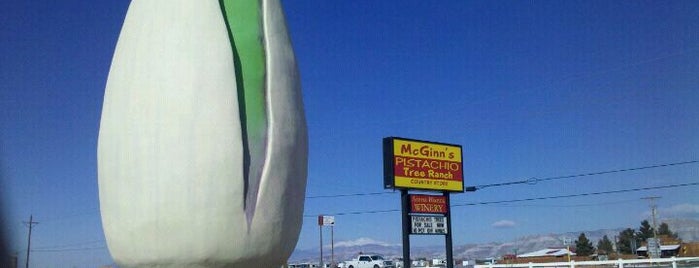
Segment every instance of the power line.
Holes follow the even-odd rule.
[[[473,206],[480,205],[484,205],[499,204],[520,202],[544,200],[568,198],[601,195],[643,191],[674,188],[693,186],[699,185],[699,182],[693,182],[691,183],[687,183],[647,187],[626,189],[607,191],[585,193],[564,195],[549,196],[507,200],[491,201],[456,204],[452,204],[451,207]],[[372,214],[380,213],[399,212],[401,209],[389,209],[387,210],[381,210],[359,211],[331,213],[323,213],[326,215],[331,215],[338,216],[349,215]],[[317,215],[304,215],[304,217],[317,217]]]
[[[694,182],[692,183],[688,183],[647,187],[627,189],[607,191],[586,193],[577,194],[563,195],[530,198],[495,201],[479,202],[473,203],[455,204],[451,207],[467,206],[507,203],[517,202],[533,201],[553,199],[568,198],[576,197],[591,196],[632,192],[644,191],[661,189],[676,188],[681,187],[694,186],[699,185],[699,182]]]
[[[104,246],[100,246],[102,247],[96,247],[80,248],[76,248],[56,249],[41,249],[31,250],[31,252],[58,252],[77,251],[81,251],[96,250],[105,249],[108,247]]]
[[[634,171],[650,169],[683,165],[699,163],[699,160],[690,160],[692,161],[687,161],[653,165],[629,168],[603,171],[583,173],[579,174],[548,177],[539,179],[535,178],[531,178],[526,180],[520,180],[490,184],[484,184],[473,186],[477,189],[482,189],[492,187],[508,186],[512,185],[527,184],[531,185],[539,182],[592,176],[608,174]],[[336,198],[345,197],[370,196],[392,194],[396,191],[385,191],[383,192],[357,193],[343,194],[307,196],[306,199]],[[57,217],[49,219],[48,221],[61,220],[67,218],[82,216],[98,212],[96,211],[84,211],[84,212],[62,217]],[[398,211],[400,210],[387,210],[385,211],[373,211],[369,212],[361,211],[358,213],[351,212],[336,214],[334,215],[348,215],[374,213],[384,213]],[[312,216],[303,216],[306,217],[316,217],[317,215]]]
[[[343,212],[332,214],[334,216],[357,215],[364,214],[372,214],[383,213],[394,212],[398,212],[401,210],[399,209],[390,209],[388,210],[384,210],[364,211],[344,212]],[[304,217],[317,217],[317,215],[312,215],[314,216],[308,215],[304,215]]]
[[[498,183],[477,185],[473,187],[477,189],[482,189],[492,187],[508,186],[512,185],[527,184],[531,185],[539,182],[584,177],[608,174],[626,172],[658,168],[699,163],[699,160],[690,160],[692,161],[687,161],[653,165],[621,169],[592,172],[570,175],[557,176],[542,178],[541,179],[535,178]],[[323,195],[307,196],[306,199],[331,198],[363,196],[383,195],[395,193],[393,192],[395,191],[385,192],[358,193],[327,195]]]
[[[687,161],[638,167],[612,170],[584,173],[571,175],[557,176],[538,179],[534,178],[500,183],[476,185],[476,189],[523,184],[535,184],[542,181],[548,181],[591,176],[616,173],[658,168],[699,163],[699,160],[690,160],[692,161]],[[396,192],[394,191],[385,191],[383,192],[357,193],[343,194],[307,196],[306,199],[336,198],[347,197],[370,196],[393,194]],[[95,213],[99,211],[98,209],[85,211],[61,217],[55,217],[43,221],[49,221],[62,220],[68,218],[77,217]],[[384,211],[388,213],[393,211]],[[375,212],[379,214],[384,212]]]
[[[310,196],[306,197],[306,199],[325,198],[347,197],[354,196],[365,196],[378,195],[391,194],[394,192],[373,192],[371,193],[357,193],[347,194],[327,195],[322,195]]]
[[[595,203],[573,204],[568,205],[544,204],[531,204],[525,205],[527,204],[511,205],[502,205],[498,207],[559,207],[563,208],[570,207],[591,207],[600,206],[613,205],[637,202],[637,200],[635,199],[629,199],[627,200],[623,200],[608,202]]]
[[[489,187],[506,186],[520,184],[535,184],[542,181],[548,181],[566,179],[600,175],[633,171],[673,166],[689,164],[694,164],[699,163],[696,159],[692,161],[678,162],[674,163],[662,164],[639,167],[621,169],[604,171],[584,173],[580,174],[550,177],[538,179],[537,178],[533,178],[525,180],[521,180],[508,182],[480,185],[475,186],[477,189],[481,189]]]
[[[91,215],[93,215],[99,212],[99,208],[90,208],[89,210],[85,210],[80,212],[74,213],[68,215],[62,216],[52,217],[47,219],[43,219],[42,222],[56,221],[65,220],[71,218],[81,217]]]
[[[51,250],[64,248],[69,247],[82,246],[99,243],[105,243],[106,241],[102,239],[100,240],[95,240],[89,241],[79,242],[68,244],[59,245],[47,246],[36,247],[31,251],[42,250]]]

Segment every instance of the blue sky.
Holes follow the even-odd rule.
[[[310,151],[307,196],[383,192],[381,138],[396,136],[463,145],[465,179],[467,186],[699,160],[699,1],[601,1],[283,1],[301,73],[309,131]],[[33,266],[93,267],[111,263],[102,234],[97,193],[96,146],[104,87],[117,38],[129,1],[40,1],[7,1],[0,5],[0,50],[0,155],[3,177],[0,186],[6,213],[4,230],[10,235],[10,247],[24,259],[27,229],[22,223],[32,214],[40,224],[34,229],[32,247],[45,250],[31,253]],[[454,244],[512,240],[522,235],[620,227],[636,227],[647,215],[648,203],[639,198],[657,195],[661,216],[699,218],[699,199],[696,186],[659,190],[492,205],[461,206],[452,208]],[[476,192],[452,195],[453,205],[699,182],[698,163],[669,167],[503,187],[486,188]],[[306,201],[304,224],[297,248],[313,248],[319,243],[315,215],[399,209],[398,192],[389,194],[332,198],[311,198]],[[400,243],[400,216],[399,212],[336,216],[335,241],[366,237],[390,243]],[[441,238],[412,236],[413,245],[441,244]]]

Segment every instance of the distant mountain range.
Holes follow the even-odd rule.
[[[483,259],[491,257],[497,257],[507,254],[521,254],[547,248],[564,247],[563,241],[566,237],[575,239],[584,232],[587,238],[595,244],[606,234],[611,241],[625,228],[615,228],[590,231],[580,231],[557,234],[549,234],[531,235],[518,238],[514,241],[504,242],[495,242],[475,244],[454,245],[454,259]],[[367,238],[359,238],[355,240],[336,242],[334,248],[336,262],[350,259],[360,252],[378,253],[390,258],[402,256],[402,245],[382,242]],[[699,220],[691,219],[663,219],[662,221],[667,223],[672,231],[677,233],[683,241],[699,241]],[[444,247],[439,246],[415,247],[411,247],[411,255],[414,259],[418,257],[433,258],[445,258]],[[318,261],[319,248],[304,250],[295,250],[290,259],[291,262]],[[323,250],[325,255],[329,257],[330,250],[329,246]]]

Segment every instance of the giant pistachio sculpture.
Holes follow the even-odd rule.
[[[106,87],[98,143],[98,177],[101,215],[108,248],[115,261],[123,267],[279,267],[288,257],[295,246],[301,225],[307,166],[307,136],[298,75],[281,5],[278,0],[133,0],[129,7],[115,51]]]

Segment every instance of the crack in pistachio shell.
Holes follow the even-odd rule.
[[[219,0],[228,31],[233,51],[239,100],[244,151],[245,209],[248,225],[254,215],[265,156],[267,141],[267,120],[265,96],[265,58],[261,25],[260,1],[256,0]]]

